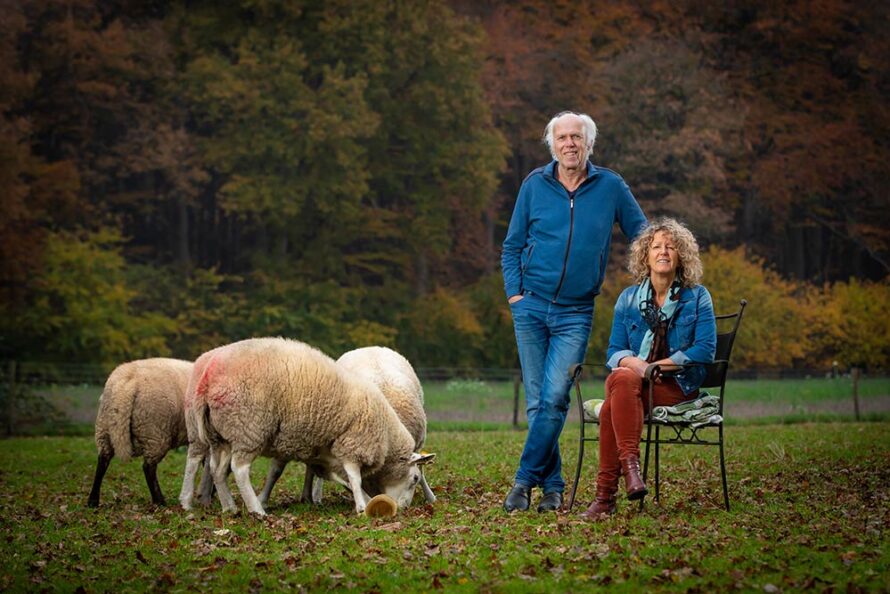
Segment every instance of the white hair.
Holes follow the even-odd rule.
[[[560,118],[570,115],[575,116],[581,119],[584,133],[584,142],[586,149],[585,158],[589,158],[593,151],[597,130],[596,124],[590,116],[586,114],[581,114],[570,111],[563,111],[554,116],[550,121],[545,128],[542,139],[548,148],[553,158],[558,159],[553,147],[554,143],[553,130],[556,123]]]

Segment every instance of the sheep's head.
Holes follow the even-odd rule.
[[[400,460],[399,464],[384,476],[379,476],[379,483],[384,493],[391,497],[397,502],[399,509],[408,508],[413,498],[416,487],[422,476],[421,466],[431,463],[436,455],[432,454],[426,454],[412,453],[408,458]]]

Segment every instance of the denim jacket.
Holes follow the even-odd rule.
[[[673,363],[680,365],[694,362],[701,363],[713,362],[716,349],[716,323],[711,296],[706,288],[700,285],[681,289],[678,305],[674,315],[669,322],[667,337],[669,357]],[[644,336],[648,328],[643,319],[636,302],[635,295],[638,285],[633,285],[623,291],[616,302],[606,364],[611,369],[615,369],[623,357],[637,356]],[[706,372],[703,366],[695,366],[678,373],[676,379],[684,394],[689,394],[697,389],[704,380]]]

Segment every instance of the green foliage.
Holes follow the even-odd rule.
[[[220,188],[221,206],[230,212],[259,214],[263,220],[280,228],[295,225],[313,208],[324,214],[354,212],[358,200],[366,191],[366,173],[360,139],[369,135],[376,127],[376,117],[366,109],[362,95],[366,82],[363,76],[345,77],[341,67],[323,68],[318,82],[309,81],[308,62],[301,50],[299,40],[284,30],[256,26],[240,32],[238,43],[227,52],[200,50],[187,67],[183,77],[183,86],[202,134],[205,159],[224,180]],[[217,21],[201,24],[219,29],[225,21],[224,12]]]
[[[416,300],[403,318],[404,329],[401,335],[405,345],[403,350],[416,367],[432,366],[474,367],[476,363],[475,356],[479,351],[483,335],[483,328],[468,299],[461,295],[439,289],[434,292]]]
[[[312,64],[343,64],[348,75],[367,75],[366,102],[379,118],[379,127],[367,140],[369,191],[364,225],[351,230],[364,251],[413,254],[406,266],[387,266],[389,273],[412,284],[418,294],[433,287],[431,281],[453,273],[457,246],[473,228],[458,227],[461,215],[477,218],[491,202],[505,153],[503,138],[494,130],[480,82],[480,49],[484,42],[480,29],[467,20],[457,18],[445,4],[425,1],[413,3],[409,11],[396,2],[313,2],[305,12],[305,50]]]
[[[242,321],[249,310],[243,279],[235,275],[224,275],[213,269],[194,269],[186,276],[171,268],[156,269],[148,265],[128,268],[129,281],[139,292],[138,304],[147,306],[151,304],[158,306],[165,316],[174,321],[167,338],[172,354],[192,361],[205,351],[254,335],[251,330],[243,327]]]
[[[475,362],[471,367],[513,369],[519,367],[517,350],[511,312],[504,293],[502,276],[497,272],[483,277],[465,291],[475,317],[484,329],[478,345],[478,351],[469,355],[475,357]],[[454,349],[461,345],[452,345]]]
[[[169,348],[164,338],[173,328],[173,321],[162,314],[152,312],[134,313],[131,303],[137,293],[126,283],[124,274],[125,262],[120,252],[121,237],[115,231],[102,231],[97,233],[81,235],[65,232],[50,235],[44,254],[43,269],[31,280],[32,301],[17,320],[4,314],[2,333],[18,348],[18,356],[57,360],[74,358],[82,362],[106,362],[169,354]]]
[[[840,364],[841,368],[858,367],[869,369],[887,369],[890,365],[890,315],[890,285],[887,281],[877,283],[861,282],[853,279],[848,283],[836,283],[824,289],[818,313],[821,328],[823,332],[821,343],[825,345],[825,356],[829,355]]]
[[[725,250],[713,246],[702,254],[704,273],[703,283],[711,292],[716,313],[730,313],[737,310],[739,301],[744,297],[748,303],[733,352],[733,367],[740,369],[762,367],[790,367],[798,363],[807,366],[811,346],[814,341],[813,316],[818,314],[810,305],[811,297],[801,285],[783,279],[759,258],[747,255],[745,249]]]
[[[884,313],[890,305],[890,286],[887,282],[865,283],[854,281],[827,285],[821,290],[806,284],[784,280],[760,259],[746,256],[744,248],[728,251],[713,246],[702,255],[705,271],[704,283],[711,291],[717,313],[733,312],[741,298],[749,300],[733,356],[733,366],[739,368],[801,367],[829,369],[834,360],[844,369],[854,366],[885,370],[890,360],[890,344],[887,339],[890,323]]]

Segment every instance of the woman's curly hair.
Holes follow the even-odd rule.
[[[698,243],[690,230],[678,221],[672,218],[664,217],[652,221],[631,244],[628,269],[635,282],[640,283],[650,275],[648,260],[649,249],[656,233],[664,232],[671,236],[676,247],[679,259],[677,278],[683,287],[691,287],[700,284],[703,272]]]

